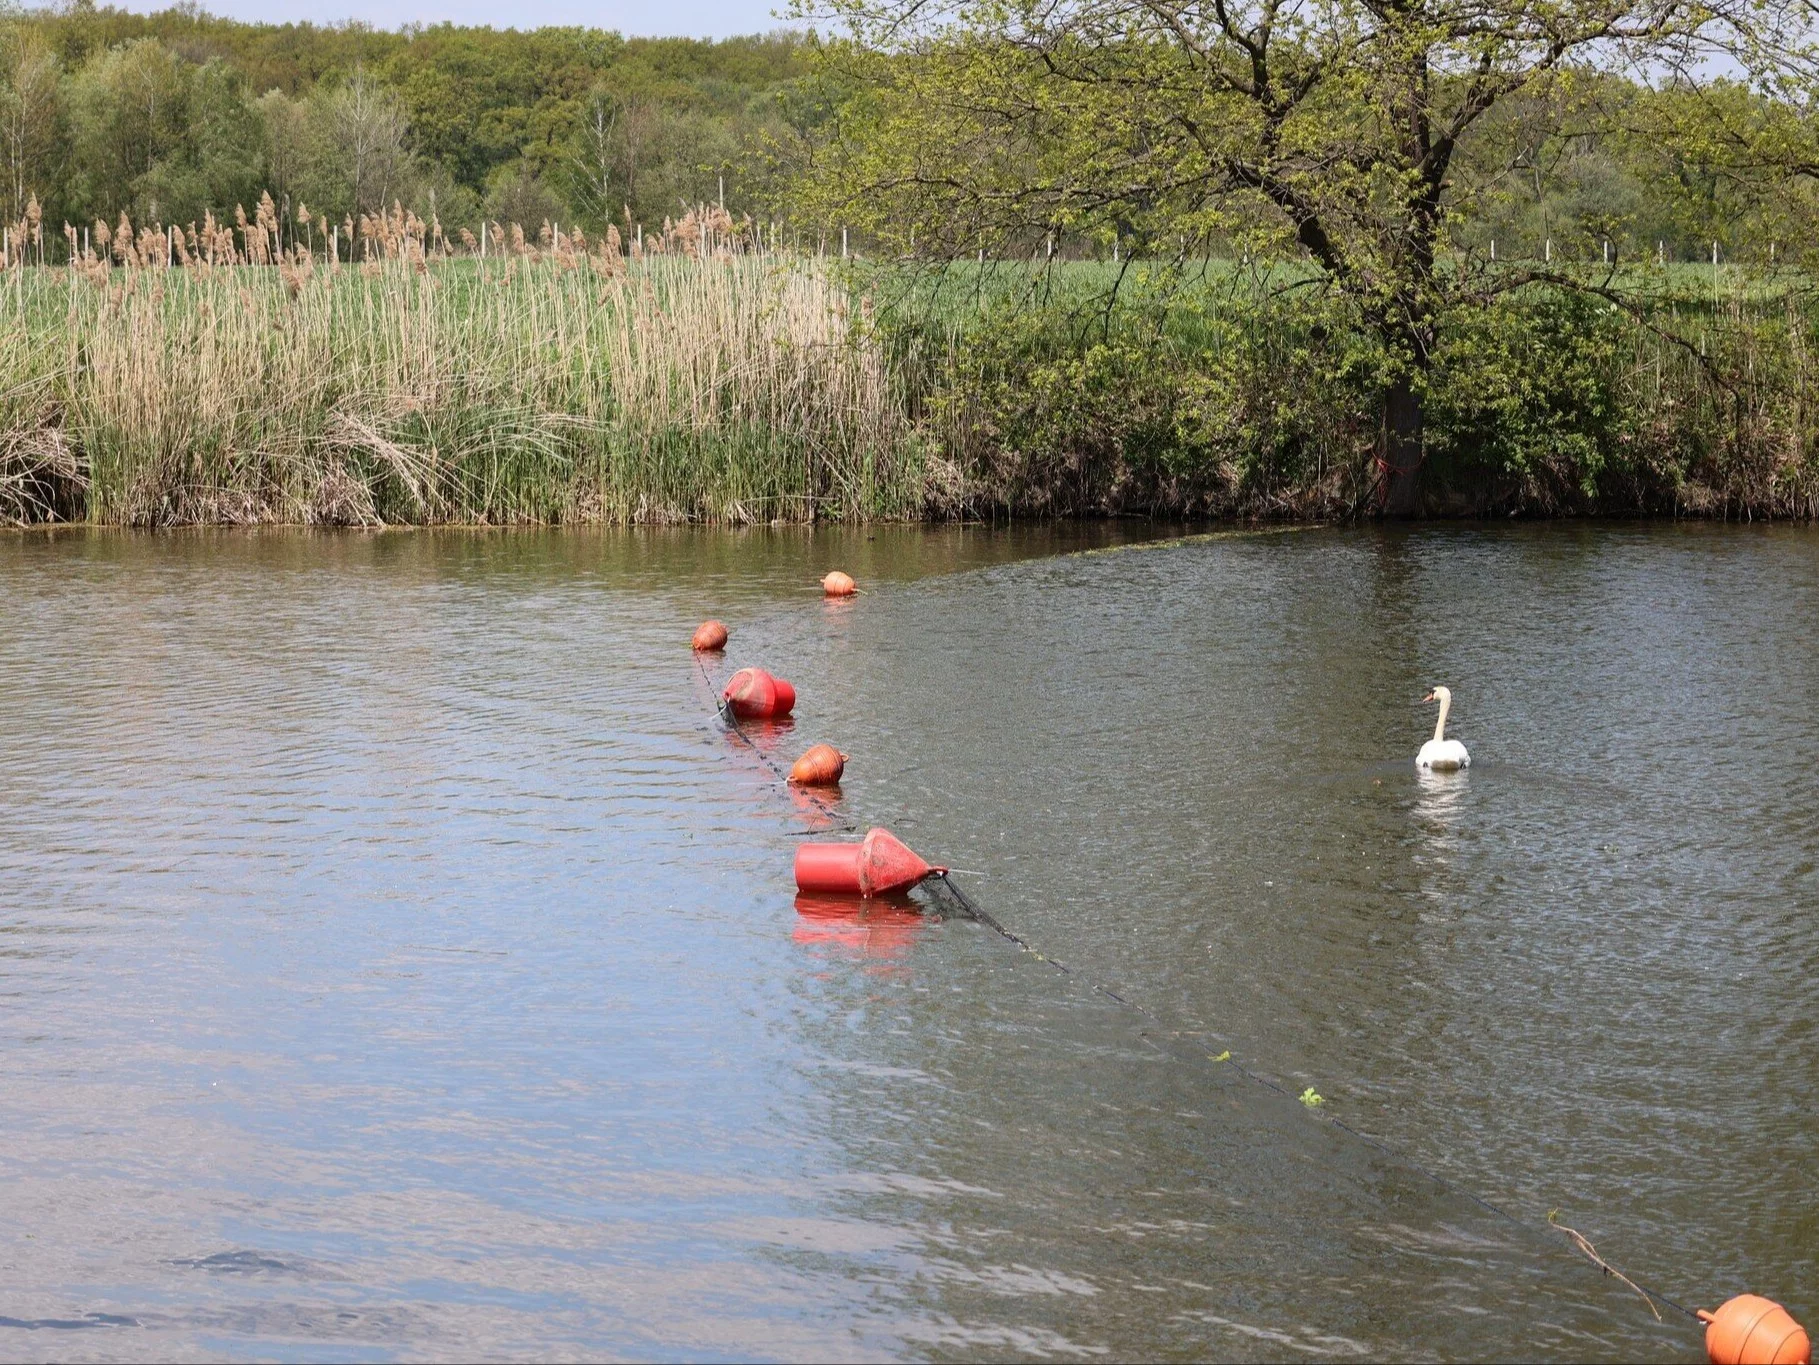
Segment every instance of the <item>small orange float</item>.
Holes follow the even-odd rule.
[[[1742,1294],[1729,1299],[1715,1312],[1700,1309],[1697,1316],[1706,1323],[1706,1348],[1712,1365],[1811,1365],[1811,1344],[1806,1330],[1777,1302],[1752,1294]]]
[[[830,597],[846,597],[854,595],[857,591],[855,580],[844,572],[836,570],[827,574],[822,581],[823,593]]]
[[[793,869],[800,892],[871,896],[907,888],[938,871],[884,829],[874,827],[859,844],[799,844]]]
[[[789,774],[789,782],[805,786],[824,786],[838,784],[842,776],[847,755],[824,743],[817,743],[806,751],[793,765]]]
[[[787,681],[777,678],[760,668],[745,668],[735,673],[723,689],[723,699],[735,716],[745,719],[780,719],[791,714],[796,700],[795,689]]]
[[[709,620],[701,623],[693,634],[692,647],[695,651],[718,651],[724,649],[728,639],[728,631],[724,624],[717,620]]]

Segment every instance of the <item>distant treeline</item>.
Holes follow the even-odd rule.
[[[445,25],[389,33],[358,24],[250,24],[211,16],[190,4],[143,16],[82,1],[0,18],[0,220],[17,224],[35,197],[53,249],[61,222],[200,222],[209,211],[224,220],[269,192],[288,222],[302,204],[321,222],[402,206],[455,227],[478,222],[574,222],[595,233],[626,216],[652,226],[723,194],[733,212],[794,219],[797,232],[839,234],[844,215],[791,190],[798,172],[814,163],[843,119],[864,118],[865,93],[820,62],[811,36],[788,31],[716,41],[629,38],[594,28],[545,28],[526,32]],[[1561,110],[1514,101],[1483,129],[1475,152],[1514,166],[1501,195],[1475,204],[1454,239],[1508,257],[1588,259],[1609,250],[1626,258],[1709,259],[1714,241],[1725,260],[1805,253],[1813,205],[1655,135],[1678,97],[1605,76],[1600,101],[1636,104],[1633,136],[1577,135]],[[1106,244],[1060,236],[1053,245],[1060,255],[1108,255]],[[1741,87],[1725,93],[1742,123],[1754,116],[1752,97]],[[854,243],[883,244],[854,222]]]
[[[724,192],[730,208],[752,208],[764,187],[754,182],[758,144],[787,136],[792,98],[807,70],[803,38],[787,33],[712,41],[628,38],[594,29],[549,28],[526,32],[448,26],[383,32],[358,24],[248,24],[210,16],[190,4],[141,16],[79,0],[66,8],[0,17],[0,219],[17,224],[33,199],[57,250],[61,223],[115,222],[123,211],[136,222],[188,223],[254,206],[268,190],[291,221],[302,204],[320,221],[337,221],[398,203],[456,227],[486,216],[502,222],[578,221],[595,231],[625,215],[653,225]]]

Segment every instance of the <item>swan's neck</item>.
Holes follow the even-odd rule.
[[[1444,739],[1444,733],[1450,707],[1450,696],[1443,696],[1439,703],[1439,711],[1433,738],[1434,742],[1438,743]]]

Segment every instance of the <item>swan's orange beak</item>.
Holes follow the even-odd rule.
[[[1432,702],[1436,700],[1436,694],[1430,690],[1422,699],[1422,703]]]

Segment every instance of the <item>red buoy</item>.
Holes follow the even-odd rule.
[[[724,649],[728,639],[728,631],[724,624],[716,620],[707,620],[700,624],[694,633],[691,647],[696,651],[718,651]]]
[[[934,868],[885,830],[874,827],[859,844],[799,844],[795,861],[795,876],[799,891],[863,896],[867,897],[907,888],[940,869]]]
[[[789,782],[805,786],[824,786],[838,784],[842,776],[847,755],[826,744],[816,744],[804,753],[790,769]]]
[[[825,595],[832,597],[845,597],[853,595],[857,592],[855,580],[844,572],[836,570],[827,574],[821,582]]]
[[[1725,1302],[1716,1312],[1700,1310],[1697,1317],[1707,1323],[1706,1342],[1709,1360],[1715,1365],[1811,1365],[1811,1346],[1807,1331],[1779,1304],[1760,1296],[1742,1293]]]
[[[735,673],[723,689],[723,699],[737,717],[745,719],[779,719],[790,714],[796,701],[795,689],[787,682],[772,675],[760,668],[745,668]]]

